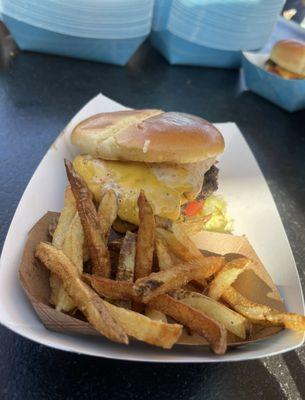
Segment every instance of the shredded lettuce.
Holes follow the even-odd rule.
[[[211,217],[204,225],[204,230],[219,232],[225,233],[231,231],[233,227],[233,220],[229,215],[227,211],[227,205],[225,201],[222,196],[218,195],[210,195],[204,202],[204,206],[202,210],[197,216],[204,216],[211,215]]]

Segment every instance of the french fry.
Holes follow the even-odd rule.
[[[64,205],[61,211],[59,219],[55,230],[53,234],[52,243],[54,246],[60,249],[62,248],[66,233],[74,217],[77,210],[74,196],[70,186],[68,186],[65,191],[64,198]]]
[[[150,306],[170,316],[187,327],[205,338],[209,343],[213,351],[217,354],[224,354],[227,346],[227,335],[225,327],[220,323],[209,317],[204,313],[167,295],[162,295],[151,300]]]
[[[53,234],[52,240],[52,244],[58,248],[62,250],[67,233],[70,228],[73,219],[77,213],[75,200],[70,186],[68,186],[65,191],[64,198],[64,205],[59,217],[58,222]],[[64,290],[57,276],[51,273],[49,278],[51,291],[50,301],[55,307],[59,311],[64,311],[66,312],[71,311],[75,308],[74,304],[72,300],[67,294]]]
[[[305,316],[293,313],[286,313],[278,311],[266,305],[255,303],[251,301],[241,294],[233,287],[228,287],[222,295],[222,299],[226,301],[232,308],[255,324],[265,325],[280,326],[297,331],[305,331]]]
[[[87,244],[85,240],[85,239],[84,237],[83,252],[83,261],[84,263],[88,261],[89,261],[90,255],[89,257],[89,252]]]
[[[118,207],[118,203],[116,193],[112,190],[107,190],[104,194],[99,205],[98,210],[98,215],[102,237],[104,238],[105,243],[109,242],[108,241],[110,230],[113,223],[117,217]]]
[[[173,263],[170,255],[166,247],[161,241],[157,239],[155,244],[156,246],[157,255],[159,268],[161,271],[172,267]],[[148,305],[147,305],[145,309],[145,313],[149,318],[157,320],[162,320],[163,322],[167,322],[167,318],[165,314],[159,311],[152,308]]]
[[[283,326],[287,329],[304,332],[305,330],[305,317],[302,315],[294,313],[279,313],[275,312],[274,315],[271,311],[268,315],[267,313],[266,319],[271,325],[278,326],[278,325]]]
[[[71,298],[66,294],[67,300],[62,301],[59,301],[59,298],[62,298],[63,295],[62,292],[65,292],[59,279],[55,274],[51,273],[50,274],[49,278],[50,290],[50,296],[49,300],[52,305],[59,311],[69,310],[73,309],[74,305],[74,304]]]
[[[71,162],[67,160],[65,160],[66,171],[69,182],[70,182],[72,191],[76,201],[76,205],[84,231],[89,253],[93,268],[93,273],[102,276],[109,277],[111,272],[110,259],[108,249],[102,237],[97,212],[93,203],[88,187],[82,177],[76,173]]]
[[[201,312],[167,295],[161,295],[149,301],[149,307],[162,313],[168,315],[191,330],[197,332],[199,335],[204,336],[211,345],[212,349],[218,354],[224,354],[226,347],[226,331],[222,324],[215,321]],[[138,301],[138,297],[133,293],[131,282],[115,281],[100,277],[84,274],[83,279],[94,288],[99,295],[111,299],[130,299],[134,301]]]
[[[96,291],[99,295],[108,299],[115,300],[133,300],[137,301],[138,300],[137,296],[133,294],[133,283],[125,281],[117,281],[102,277],[89,274],[83,274],[82,279]]]
[[[145,315],[151,319],[164,322],[165,323],[167,322],[167,318],[165,314],[159,311],[152,308],[148,305],[147,305],[145,309]]]
[[[195,260],[199,263],[203,262],[204,256],[201,252],[187,235],[182,224],[175,222],[173,222],[171,226],[172,233],[168,230],[161,228],[156,228],[156,236],[158,240],[165,244],[169,251],[174,262],[173,257],[177,260],[186,261],[186,262]]]
[[[226,264],[217,274],[211,283],[209,287],[208,296],[216,300],[217,300],[221,297],[223,292],[230,286],[251,262],[252,261],[246,258],[247,257],[243,257],[231,261]]]
[[[136,234],[128,231],[125,236],[122,242],[117,269],[116,280],[123,281],[133,282],[134,278],[135,259],[136,247]]]
[[[156,239],[156,249],[158,261],[158,263],[160,271],[162,271],[172,267],[173,265],[173,263],[171,257],[169,253],[166,245],[160,239]]]
[[[166,245],[166,244],[159,239],[156,239],[156,250],[158,259],[158,263],[160,271],[163,271],[169,268],[171,268],[182,262],[174,254],[170,254]],[[192,282],[196,287],[201,289],[202,292],[204,289],[207,285],[206,280],[202,279],[199,281],[194,281]]]
[[[117,238],[108,242],[108,246],[111,263],[112,269],[114,272],[118,269],[117,268],[119,257],[119,255],[123,239],[124,238]]]
[[[136,247],[136,234],[132,233],[128,231],[125,236],[122,243],[120,251],[118,263],[117,267],[116,280],[121,281],[133,282],[134,278],[135,257]],[[125,308],[131,308],[131,302],[127,300],[121,300],[115,304]]]
[[[148,343],[158,345],[168,349],[170,344],[171,345],[177,341],[181,333],[181,326],[175,328],[171,328],[172,324],[155,325],[148,323],[149,318],[129,310],[124,310],[130,312],[130,314],[121,314],[128,322],[128,317],[134,331],[131,331],[126,322],[122,323],[120,319],[117,320],[129,335],[141,340],[145,341]],[[89,274],[83,274],[82,278],[86,283],[90,284],[95,291],[101,296],[114,300],[128,300],[137,301],[137,297],[133,294],[131,282],[123,281],[116,281],[101,277],[97,277]],[[171,338],[171,343],[167,342],[168,338]],[[165,343],[163,338],[167,338]],[[147,335],[144,339],[143,334]]]
[[[126,332],[130,336],[147,343],[167,349],[170,349],[178,340],[182,332],[182,326],[178,324],[169,324],[161,321],[153,320],[146,316],[127,309],[115,306],[105,301],[105,306],[107,307],[113,318]]]
[[[77,269],[78,274],[82,274],[83,270],[83,255],[84,233],[83,228],[80,219],[79,215],[77,211],[72,221],[66,234],[62,249],[65,254],[71,260],[73,264]]]
[[[108,245],[109,249],[110,250],[115,252],[120,253],[121,245],[122,247],[123,238],[116,238],[114,239],[109,241]]]
[[[194,259],[202,259],[203,257],[202,253],[200,251],[195,244],[190,238],[184,229],[184,226],[178,223],[174,222],[172,226],[172,231],[178,241],[186,247],[191,254]]]
[[[223,324],[227,330],[231,332],[240,338],[245,339],[250,328],[249,322],[246,318],[222,304],[213,299],[209,298],[209,297],[199,293],[182,290],[181,289],[173,292],[171,295],[178,300],[198,310],[204,312],[208,316]]]
[[[76,268],[78,275],[82,274],[83,270],[83,254],[84,234],[83,229],[77,211],[66,233],[66,236],[63,245],[62,250],[64,253],[71,261]],[[55,306],[57,311],[71,312],[75,309],[75,305],[72,299],[66,292],[61,284],[58,290],[57,300]],[[55,276],[56,280],[58,278]]]
[[[160,240],[166,244],[170,252],[171,252],[180,259],[187,262],[193,260],[194,260],[194,256],[190,250],[182,243],[177,239],[175,235],[171,232],[162,228],[156,228],[156,237]]]
[[[200,280],[205,279],[214,274],[224,265],[224,257],[205,257],[199,264],[195,261],[178,265],[173,268],[155,273],[152,273],[148,276],[137,280],[134,285],[133,289],[135,294],[145,303],[149,302],[152,298],[183,286],[192,280]]]
[[[69,259],[62,251],[47,243],[42,242],[36,247],[35,255],[49,270],[58,276],[62,283],[65,290],[72,299],[78,309],[84,314],[91,325],[104,336],[116,342],[128,344],[128,338],[125,332],[112,317],[109,309],[105,306],[106,302],[101,299],[93,290],[82,281],[78,275],[76,268]]]
[[[141,190],[138,200],[139,214],[139,227],[137,235],[136,253],[135,270],[135,280],[146,276],[150,274],[152,269],[154,247],[155,235],[155,223],[153,211],[150,205],[145,196],[144,191]]]

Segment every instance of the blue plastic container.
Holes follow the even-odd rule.
[[[262,47],[268,39],[283,4],[284,0],[228,0],[155,0],[151,39],[152,43],[164,56],[171,64],[175,64],[232,68],[240,68],[243,50],[256,50]]]
[[[169,16],[166,27],[171,33],[184,39],[200,45],[221,50],[239,51],[237,50],[252,50],[260,48],[265,44],[269,37],[280,13],[285,0],[177,0],[173,0],[170,9]],[[157,30],[154,25],[153,30]]]
[[[19,46],[22,50],[26,50],[59,55],[115,64],[120,65],[125,65],[147,36],[128,39],[97,39],[71,36],[58,33],[27,24],[13,18],[9,17],[4,14],[2,17],[4,22],[10,31]]]
[[[269,55],[245,53],[242,58],[242,62],[246,84],[249,89],[254,92],[275,104],[290,112],[305,108],[305,80],[300,80],[294,79],[288,80],[267,71],[263,67],[263,62],[269,58]],[[260,62],[254,62],[257,58]]]
[[[177,65],[212,66],[210,67],[229,68],[239,68],[241,63],[242,51],[228,51],[215,49],[196,44],[178,37],[166,30],[162,31],[153,31],[151,34],[151,41],[154,47],[156,47],[167,60],[170,64]]]

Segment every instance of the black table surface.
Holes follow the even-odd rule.
[[[26,185],[42,157],[56,137],[72,116],[89,100],[100,92],[130,107],[139,108],[153,107],[196,114],[214,122],[233,121],[237,123],[254,153],[272,191],[290,241],[304,288],[305,230],[305,110],[290,114],[248,91],[240,92],[240,72],[232,70],[170,66],[147,42],[136,54],[125,68],[34,53],[20,53],[8,68],[0,73],[0,158],[1,162],[0,185],[0,242],[2,246],[13,214]],[[165,398],[182,399],[300,399],[305,397],[305,353],[303,348],[282,355],[260,360],[227,364],[155,364],[112,361],[53,350],[24,339],[0,326],[0,399],[161,399]]]

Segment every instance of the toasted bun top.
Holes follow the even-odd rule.
[[[220,132],[209,122],[201,118],[187,114],[172,112],[164,112],[160,110],[134,110],[99,114],[86,119],[76,126],[72,133],[72,142],[80,148],[82,152],[96,156],[106,160],[115,160],[149,162],[191,163],[201,161],[216,156],[224,151],[224,140]]]
[[[287,70],[297,74],[304,75],[305,78],[305,43],[300,41],[294,40],[283,40],[278,42],[273,46],[270,58],[274,63]]]

